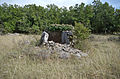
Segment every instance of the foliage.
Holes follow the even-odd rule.
[[[88,38],[88,37],[90,34],[90,30],[87,28],[81,23],[75,23],[74,32],[75,37],[78,39],[83,40],[87,38]]]
[[[3,24],[1,20],[0,21],[0,34],[1,34],[5,33],[5,29]]]
[[[113,32],[114,27],[116,27],[114,23],[114,9],[111,5],[110,7],[109,5],[106,1],[103,5],[101,1],[100,3],[100,0],[95,0],[93,3],[93,9],[95,14],[94,15],[91,21],[91,25],[93,30],[92,31],[96,33],[108,33]]]
[[[114,28],[112,30],[115,32],[120,32],[120,9],[116,9],[114,22],[115,24]]]
[[[75,6],[70,6],[68,10],[67,7],[63,7],[59,8],[57,5],[53,4],[47,5],[47,7],[45,8],[41,6],[36,6],[35,4],[31,4],[23,6],[22,7],[18,5],[13,5],[9,4],[9,5],[5,3],[1,5],[0,6],[0,29],[2,28],[3,31],[1,32],[8,33],[8,32],[15,33],[15,32],[22,33],[39,33],[43,30],[48,26],[50,26],[50,24],[64,24],[75,25],[75,20],[78,24],[79,22],[81,23],[86,27],[90,29],[94,33],[107,33],[120,32],[120,9],[116,9],[114,8],[106,2],[104,3],[100,2],[100,0],[94,0],[92,4],[86,5],[84,3],[78,4],[73,5]]]
[[[73,26],[67,25],[52,25],[46,28],[47,31],[67,31],[68,29],[68,31],[73,29]]]

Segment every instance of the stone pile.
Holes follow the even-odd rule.
[[[89,55],[86,53],[84,53],[80,50],[74,48],[69,45],[56,43],[52,41],[47,41],[49,42],[45,45],[50,52],[50,53],[54,53],[55,52],[59,54],[59,57],[65,59],[71,57],[71,55],[73,55],[79,58],[83,57],[84,55],[84,57]]]

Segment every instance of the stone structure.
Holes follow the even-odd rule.
[[[48,33],[44,31],[41,36],[41,37],[39,45],[46,44],[48,42],[49,34]]]
[[[48,41],[53,41],[57,43],[61,43],[61,36],[62,32],[58,31],[60,32],[52,32],[48,31],[49,36]]]
[[[70,31],[63,31],[61,36],[62,40],[61,39],[62,43],[63,44],[70,44],[70,36],[73,36],[73,33]]]
[[[48,41],[53,41],[57,43],[66,44],[71,44],[69,43],[73,40],[70,39],[70,35],[72,38],[73,35],[71,31],[66,31],[60,32],[62,31],[54,32],[49,32],[51,31],[48,32],[49,36]]]
[[[66,59],[66,58],[70,58],[71,56],[72,55],[77,57],[78,58],[85,57],[89,55],[86,53],[84,53],[80,50],[74,48],[68,45],[64,44],[56,43],[52,41],[48,41],[48,44],[47,42],[46,47],[48,48],[48,52],[49,50],[52,54],[53,53],[55,52],[59,54],[59,58]]]
[[[59,32],[61,31],[55,32],[46,32],[44,31],[41,36],[40,43],[41,46],[43,43],[47,43],[44,45],[47,49],[46,51],[50,53],[51,54],[55,52],[60,56],[58,57],[64,59],[69,58],[73,55],[77,57],[78,58],[80,58],[84,56],[87,56],[89,54],[84,53],[80,50],[74,48],[70,46],[70,38],[69,37],[73,35],[71,31],[67,31]]]

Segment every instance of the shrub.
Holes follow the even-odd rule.
[[[89,37],[90,33],[90,30],[88,28],[84,27],[84,25],[80,23],[77,23],[75,22],[74,32],[75,38],[80,39],[78,40],[83,40]]]
[[[84,40],[88,38],[90,34],[90,30],[88,28],[84,27],[84,25],[80,23],[76,23],[75,21],[74,33],[73,31],[74,35],[74,41],[75,39],[74,43],[75,43],[74,47],[79,49],[82,50],[89,49],[89,45],[87,40]]]
[[[67,25],[62,25],[56,24],[58,25],[52,25],[46,28],[47,31],[53,31],[51,32],[56,31],[64,31],[69,30],[67,31],[72,30],[73,26]]]

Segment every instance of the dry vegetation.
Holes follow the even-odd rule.
[[[87,40],[87,45],[81,45],[85,48],[89,50],[89,56],[85,58],[78,59],[73,57],[74,58],[68,59],[61,59],[57,58],[55,52],[51,57],[47,58],[41,58],[41,57],[36,55],[36,54],[41,53],[46,53],[45,50],[47,50],[43,47],[36,47],[35,45],[36,39],[37,41],[40,37],[41,36],[33,35],[3,35],[5,36],[0,36],[0,79],[120,79],[120,42],[118,41],[110,41],[106,40],[110,37],[114,37],[110,35],[104,36],[106,35],[93,35],[92,40]]]

